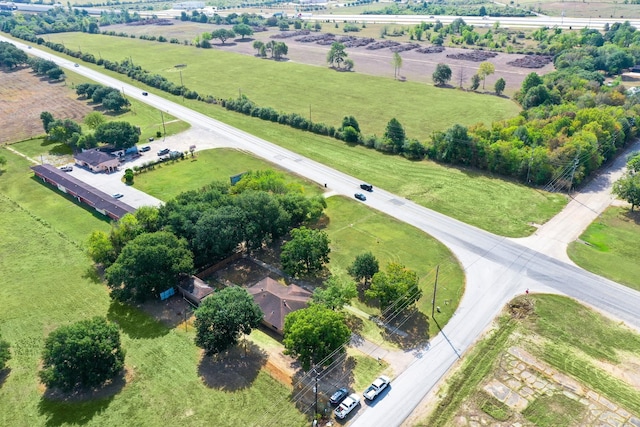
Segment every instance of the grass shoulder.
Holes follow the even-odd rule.
[[[517,298],[511,301],[494,329],[465,355],[464,360],[438,393],[438,400],[431,403],[431,414],[417,425],[432,427],[463,423],[472,419],[483,424],[508,421],[510,425],[531,423],[542,426],[595,426],[600,413],[608,411],[627,420],[640,414],[640,384],[632,374],[640,360],[640,335],[567,297],[541,294]]]
[[[640,291],[640,253],[637,249],[637,243],[640,236],[640,212],[630,212],[629,208],[615,207],[610,207],[597,218],[585,231],[576,242],[572,242],[568,248],[568,255],[576,264],[587,270]]]

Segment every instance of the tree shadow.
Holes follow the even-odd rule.
[[[71,425],[84,425],[91,421],[94,416],[101,413],[106,410],[114,398],[126,385],[125,373],[124,370],[121,374],[100,388],[76,390],[69,393],[64,393],[59,390],[48,388],[38,404],[39,413],[47,418],[46,426],[59,426],[64,424]]]
[[[633,221],[635,224],[640,225],[640,211],[636,206],[636,210],[632,211],[630,209],[622,214],[626,220],[631,221]]]
[[[107,313],[107,319],[117,324],[122,331],[134,339],[142,339],[155,338],[166,335],[170,330],[160,322],[139,309],[123,303],[112,300]]]
[[[254,41],[256,39],[252,38],[248,37],[249,38],[240,38],[234,39],[234,42],[239,43],[246,43]]]
[[[267,353],[255,344],[249,341],[245,340],[243,342],[221,355],[209,356],[203,355],[198,367],[198,373],[204,384],[208,387],[231,392],[241,390],[250,387],[267,361]]]
[[[317,383],[318,391],[317,395],[318,401],[318,413],[327,415],[332,409],[329,400],[332,394],[339,388],[345,387],[353,391],[354,380],[355,382],[354,372],[357,363],[355,358],[341,353],[328,367],[317,367],[315,373],[313,368],[309,371],[298,369],[292,379],[294,386],[290,397],[295,400],[296,407],[302,412],[306,412],[312,405],[315,406],[315,396],[314,388]]]
[[[0,389],[3,386],[11,371],[11,369],[10,368],[6,368],[2,370],[0,370]]]
[[[414,307],[405,311],[394,319],[386,323],[386,327],[383,328],[383,335],[384,339],[397,345],[404,350],[413,349],[422,347],[430,341],[429,330],[430,322],[429,317]]]
[[[104,269],[95,265],[89,265],[85,271],[82,275],[82,278],[87,280],[94,284],[101,284],[103,281]]]
[[[222,47],[232,47],[236,46],[237,43],[233,42],[227,42],[223,43],[218,43],[214,44],[212,43],[213,46]]]

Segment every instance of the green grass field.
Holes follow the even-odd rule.
[[[179,84],[181,77],[175,64],[188,64],[180,70],[185,86],[205,95],[209,94],[223,99],[237,97],[240,92],[261,106],[269,106],[281,111],[300,114],[315,121],[339,126],[344,115],[354,115],[359,121],[363,133],[382,135],[388,121],[395,117],[403,124],[409,137],[425,140],[435,131],[445,129],[456,123],[467,125],[483,122],[488,124],[496,120],[512,117],[520,110],[514,102],[496,97],[452,90],[444,90],[415,82],[403,82],[356,73],[339,73],[324,67],[316,67],[290,62],[278,62],[212,49],[200,49],[173,44],[146,41],[134,39],[75,33],[59,33],[47,35],[52,42],[62,42],[107,59],[118,61],[130,56],[136,64],[151,72],[160,74]]]
[[[637,242],[640,235],[640,212],[631,213],[628,208],[610,207],[594,221],[580,237],[580,241],[572,242],[568,248],[568,255],[578,265],[590,271],[640,291],[640,254],[637,249]]]
[[[3,149],[1,154],[8,160],[0,180],[0,265],[2,283],[0,290],[0,330],[4,338],[10,342],[13,355],[7,372],[0,381],[0,426],[117,425],[153,426],[174,424],[196,426],[213,423],[218,426],[250,425],[272,406],[273,401],[285,401],[288,390],[261,370],[256,370],[247,386],[232,390],[222,385],[208,386],[200,379],[200,353],[193,343],[193,332],[185,333],[180,329],[168,329],[137,309],[111,303],[105,286],[95,281],[91,264],[81,246],[91,231],[97,229],[108,230],[109,224],[33,179],[27,161]],[[114,395],[82,402],[47,400],[36,377],[44,339],[55,327],[95,315],[106,316],[121,327],[123,346],[126,350],[127,384]],[[283,425],[299,426],[307,424],[304,419],[289,403],[281,407]]]
[[[533,304],[533,310],[525,319],[518,320],[506,315],[501,318],[497,328],[470,350],[461,366],[447,381],[445,388],[438,393],[440,397],[437,407],[430,416],[418,425],[432,427],[452,425],[451,420],[457,414],[471,414],[462,405],[475,401],[486,402],[486,393],[478,386],[492,378],[500,378],[505,373],[494,369],[509,347],[519,346],[559,371],[577,380],[583,385],[595,391],[633,414],[640,414],[640,391],[628,381],[623,380],[624,374],[613,375],[596,365],[604,361],[632,373],[640,350],[640,335],[588,308],[571,299],[562,296],[541,294],[526,296]],[[539,426],[575,426],[583,418],[587,407],[570,399],[563,400],[564,395],[557,393],[555,399],[537,398],[524,409],[521,415],[527,420]],[[486,411],[491,416],[497,408],[496,419],[505,418],[515,422],[520,415],[507,407],[494,408],[490,404]],[[519,297],[514,302],[522,301],[524,297]]]
[[[467,223],[497,234],[512,237],[523,237],[536,230],[531,224],[542,224],[562,209],[566,203],[566,198],[562,195],[541,192],[516,183],[471,171],[444,166],[428,161],[414,162],[393,156],[388,156],[360,146],[352,147],[334,139],[316,135],[227,111],[217,106],[186,100],[184,105],[195,110],[344,172],[352,175],[427,207]],[[160,95],[175,102],[182,103],[181,98],[156,91]],[[106,74],[129,81],[126,77],[95,67]],[[195,49],[196,54],[204,51]]]

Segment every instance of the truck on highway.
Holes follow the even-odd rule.
[[[380,376],[364,391],[364,396],[367,400],[372,401],[390,384],[390,379],[385,376]]]

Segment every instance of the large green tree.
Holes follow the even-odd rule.
[[[492,63],[485,61],[485,62],[480,63],[479,68],[477,73],[483,83],[483,88],[484,90],[485,86],[486,77],[494,73],[495,71],[495,67]]]
[[[327,56],[327,61],[331,67],[335,65],[339,68],[341,68],[341,64],[344,62],[348,55],[345,51],[345,47],[344,44],[337,42],[333,42]]]
[[[344,352],[344,345],[349,339],[351,333],[347,326],[344,314],[318,304],[314,304],[307,308],[295,311],[285,316],[284,337],[285,354],[291,355],[297,358],[304,370],[309,370],[312,364],[317,364],[324,360],[329,364],[332,358],[327,358],[333,353],[339,354]]]
[[[350,301],[357,296],[357,291],[355,283],[350,280],[336,276],[331,276],[324,282],[322,287],[316,288],[312,296],[312,300],[314,303],[323,305],[328,308],[334,310],[340,310]]]
[[[76,323],[58,328],[49,335],[45,341],[43,353],[43,368],[39,375],[42,381],[49,387],[58,388],[64,391],[70,391],[75,388],[83,388],[100,386],[120,373],[124,366],[125,353],[121,348],[119,331],[117,326],[102,317],[96,317],[92,319],[80,321]]]
[[[193,244],[198,264],[202,265],[211,263],[227,256],[233,252],[244,240],[241,224],[246,223],[246,218],[242,210],[235,206],[224,206],[217,209],[213,209],[206,212],[199,218],[195,226],[195,238]]]
[[[236,34],[240,35],[243,40],[245,36],[253,35],[253,29],[249,25],[242,23],[234,25],[233,30]]]
[[[223,43],[221,44],[225,44],[226,40],[235,37],[235,34],[233,30],[229,30],[224,28],[220,28],[211,32],[211,37],[217,39],[218,39]]]
[[[83,118],[83,123],[91,129],[95,130],[101,125],[106,122],[106,118],[101,112],[97,111],[93,111],[86,115],[84,119]]]
[[[206,351],[208,355],[220,353],[237,344],[238,340],[242,334],[248,334],[259,325],[263,317],[263,313],[252,297],[244,288],[233,286],[214,293],[205,299],[195,312],[195,322],[196,334],[195,343]]]
[[[384,137],[390,143],[393,148],[393,151],[397,153],[401,152],[406,139],[406,135],[403,127],[400,123],[396,118],[392,118],[388,123],[385,130]]]
[[[613,193],[617,196],[631,204],[631,210],[633,213],[634,207],[640,205],[640,174],[636,173],[628,173],[614,183],[613,188]]]
[[[440,63],[436,65],[436,69],[432,75],[432,78],[436,86],[442,86],[448,83],[452,76],[452,71],[448,64]]]
[[[357,281],[364,281],[364,287],[367,288],[368,282],[379,270],[379,263],[376,257],[371,252],[367,252],[356,256],[356,257],[352,264],[348,267],[347,272]]]
[[[186,241],[179,239],[170,232],[160,231],[153,233],[147,233],[139,235],[125,245],[115,262],[105,271],[107,282],[112,291],[112,297],[122,301],[143,301],[151,297],[156,297],[163,291],[176,285],[180,275],[191,273],[193,268],[193,254],[188,250]]]
[[[496,82],[494,86],[495,91],[497,95],[501,95],[503,93],[506,86],[506,82],[501,76]]]
[[[398,309],[405,309],[420,299],[422,293],[418,285],[418,277],[415,271],[407,269],[403,265],[396,263],[389,263],[387,267],[386,271],[381,271],[375,274],[372,279],[371,287],[364,292],[367,297],[377,299],[383,312],[393,305],[394,311]]]
[[[303,226],[299,228],[291,230],[292,239],[283,245],[281,255],[281,261],[284,271],[293,276],[297,276],[305,274],[311,274],[320,271],[329,260],[329,256],[330,250],[329,245],[330,241],[326,233],[322,230],[312,229]]]
[[[141,133],[139,128],[130,124],[131,123],[120,121],[102,123],[95,131],[95,136],[98,141],[114,145],[116,148],[120,149],[133,147],[138,141]]]

